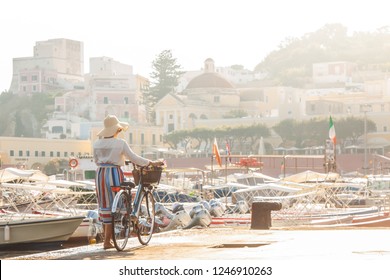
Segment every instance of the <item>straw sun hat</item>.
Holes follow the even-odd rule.
[[[118,129],[122,129],[124,131],[128,130],[129,124],[125,122],[120,122],[116,116],[112,115],[108,115],[104,120],[104,129],[101,130],[97,135],[101,137],[110,137],[114,135],[117,131]]]

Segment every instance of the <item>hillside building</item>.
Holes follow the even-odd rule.
[[[53,39],[45,41],[38,41],[33,49],[33,56],[29,57],[13,58],[13,75],[9,91],[15,94],[31,94],[45,92],[52,90],[67,90],[72,89],[83,83],[84,79],[84,56],[83,43],[78,41],[66,39]]]

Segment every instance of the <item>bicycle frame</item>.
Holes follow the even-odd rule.
[[[119,198],[120,198],[120,194],[124,192],[128,192],[126,191],[128,190],[122,189],[118,192],[117,192],[115,196],[114,197],[114,198],[111,211],[112,213],[116,212]]]
[[[140,210],[141,200],[140,202],[141,194],[144,190],[145,192],[147,191],[143,189],[145,188],[144,187],[142,184],[142,179],[141,179],[138,185],[138,186],[134,200],[134,202],[132,204],[132,215],[137,216],[137,218]]]
[[[142,180],[140,180],[134,200],[131,205],[132,205],[132,215],[138,216],[140,209],[140,202],[141,194],[144,190],[145,192],[147,191],[143,189],[145,188],[142,184]],[[123,189],[123,188],[118,192],[117,192],[114,198],[111,212],[115,212],[116,211],[116,207],[118,204],[118,200],[120,196],[121,193],[129,191],[130,192],[129,194],[132,198],[131,191],[132,190]]]
[[[116,194],[113,201],[111,210],[112,216],[113,238],[114,244],[118,251],[122,251],[126,246],[129,235],[129,230],[137,234],[139,242],[143,245],[147,245],[151,238],[154,231],[155,223],[155,202],[152,191],[155,184],[148,183],[144,184],[143,176],[140,176],[137,189],[133,201],[132,189],[136,186],[131,182],[122,182],[120,186],[116,186],[112,187]],[[146,211],[142,210],[144,205],[146,207]],[[140,171],[142,175],[142,166]]]

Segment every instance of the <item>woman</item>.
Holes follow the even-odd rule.
[[[129,126],[128,123],[120,122],[116,116],[112,115],[108,115],[104,120],[104,128],[98,133],[99,139],[95,142],[93,147],[94,151],[94,160],[98,167],[96,174],[96,188],[99,210],[99,219],[103,222],[104,228],[104,249],[114,248],[111,242],[112,233],[111,220],[111,209],[113,200],[115,193],[111,191],[111,186],[118,185],[125,179],[121,168],[127,159],[136,164],[142,166],[146,166],[151,164],[157,166],[163,163],[159,161],[151,161],[134,153],[125,140],[117,137],[120,132],[127,130]]]

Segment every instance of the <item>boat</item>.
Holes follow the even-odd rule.
[[[350,224],[349,224],[350,226],[359,227],[390,227],[390,217],[384,217],[382,218],[378,218],[374,220],[362,222],[353,222]]]
[[[389,228],[390,226],[390,217],[383,217],[381,218],[379,217],[375,219],[359,222],[352,220],[352,222],[341,223],[323,224],[312,225],[313,228],[326,228],[330,227],[339,228],[347,228],[345,227],[352,228],[377,228],[384,227]]]
[[[231,216],[218,217],[214,217],[213,216],[212,221],[210,226],[218,227],[216,226],[250,226],[251,222],[251,218],[250,215],[239,216],[231,215]]]
[[[377,212],[372,214],[361,215],[354,217],[353,221],[351,222],[356,223],[361,223],[368,222],[385,219],[389,217],[390,217],[390,212]]]
[[[315,219],[310,222],[310,225],[328,225],[341,224],[350,223],[353,221],[353,217],[351,216],[338,216],[330,218],[325,218]]]
[[[69,169],[64,171],[63,178],[66,180],[77,182],[84,181],[94,182],[96,176],[96,172],[97,166],[94,161],[93,155],[85,155],[83,156],[79,155],[81,156],[70,158],[69,161]]]
[[[28,171],[11,168],[1,172],[0,192],[1,196],[0,210],[2,213],[1,220],[4,224],[23,223],[25,220],[29,222],[38,221],[40,225],[46,220],[59,219],[77,217],[83,217],[77,228],[73,230],[70,239],[77,239],[84,238],[89,241],[97,237],[97,235],[102,233],[102,227],[97,216],[95,191],[92,185],[65,180],[54,180],[43,174],[39,171],[29,170]],[[68,236],[67,231],[63,236]]]
[[[305,188],[309,188],[306,186],[302,186],[302,184],[292,183],[287,183],[271,182],[273,183],[260,184],[255,186],[251,186],[247,188],[240,189],[233,192],[232,197],[233,202],[242,200],[246,201],[250,206],[254,200],[259,197],[267,197],[269,198],[289,196],[300,191]]]
[[[5,215],[0,215],[0,245],[24,243],[37,243],[60,242],[66,242],[80,225],[85,217],[84,216],[62,217],[61,216],[48,218],[49,217],[42,218],[41,216],[19,219],[14,218],[10,219],[5,217]]]
[[[78,240],[85,239],[90,243],[92,239],[96,239],[99,235],[99,239],[103,233],[103,225],[98,220],[98,210],[85,210],[79,209],[76,214],[84,216],[84,218],[81,223],[70,237],[69,240]],[[49,217],[67,216],[71,217],[75,215],[64,208],[62,211],[49,211],[33,210],[33,214],[43,215]]]

